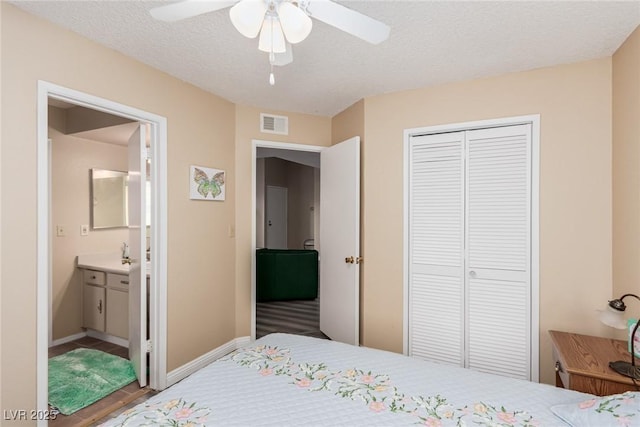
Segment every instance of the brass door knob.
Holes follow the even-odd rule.
[[[359,256],[355,259],[356,264],[359,264],[363,262],[363,257]]]
[[[355,261],[354,257],[352,256],[348,257],[345,258],[345,263],[353,264]]]

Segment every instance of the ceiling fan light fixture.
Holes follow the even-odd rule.
[[[312,20],[304,11],[287,1],[282,1],[278,7],[278,14],[282,28],[288,42],[295,44],[301,42],[310,34],[312,27]]]
[[[274,57],[270,61],[273,65],[278,66],[283,66],[287,65],[293,61],[292,48],[291,44],[286,43],[286,47],[285,52],[281,53],[274,54]]]
[[[231,21],[236,29],[244,36],[250,38],[255,38],[260,31],[267,10],[267,6],[263,0],[242,0],[228,10]]]
[[[284,53],[286,50],[285,38],[278,18],[273,16],[266,16],[262,25],[262,29],[260,30],[259,47],[258,45],[259,50],[270,53]]]

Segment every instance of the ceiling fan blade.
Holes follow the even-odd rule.
[[[373,44],[379,44],[388,38],[390,31],[390,27],[386,24],[329,0],[309,0],[307,11],[311,16],[327,24],[353,35]]]
[[[150,10],[150,13],[155,19],[167,22],[173,22],[184,19],[193,17],[202,14],[222,9],[231,6],[239,0],[218,0],[214,1],[192,0],[185,0],[183,1],[177,2],[157,7]]]

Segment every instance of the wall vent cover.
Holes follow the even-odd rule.
[[[288,117],[284,116],[279,116],[270,114],[260,113],[260,128],[261,132],[266,133],[279,134],[284,135],[288,135]]]

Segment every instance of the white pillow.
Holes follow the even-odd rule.
[[[604,427],[613,426],[617,427],[626,426],[640,426],[640,392],[626,392],[621,394],[597,397],[574,404],[569,404],[557,405],[550,408],[552,412],[566,422],[575,427],[582,427],[591,426]]]

